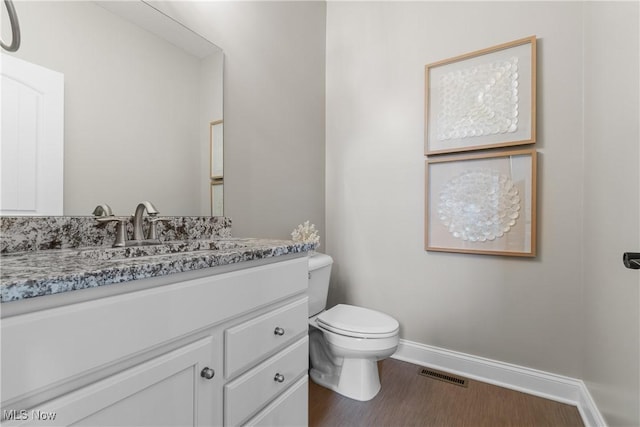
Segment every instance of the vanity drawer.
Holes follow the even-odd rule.
[[[225,372],[226,378],[231,378],[279,349],[283,348],[308,331],[308,297],[303,297],[289,304],[233,327],[225,330]]]
[[[305,375],[264,409],[244,425],[257,427],[264,426],[306,426],[308,423],[308,376]]]
[[[270,401],[307,373],[308,365],[308,337],[306,336],[300,340],[228,384],[224,388],[224,423],[228,426],[234,426],[239,425]]]

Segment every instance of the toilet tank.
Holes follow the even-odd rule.
[[[308,286],[309,308],[309,318],[323,311],[326,307],[330,278],[331,268],[333,261],[329,255],[317,253],[308,258],[309,270],[309,282]]]

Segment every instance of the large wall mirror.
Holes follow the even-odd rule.
[[[133,1],[31,1],[15,3],[22,34],[22,43],[18,52],[7,54],[64,74],[64,215],[90,215],[97,204],[110,204],[115,215],[130,215],[140,201],[152,201],[162,215],[208,215],[212,214],[211,191],[211,123],[223,121],[223,50],[161,12],[153,2]],[[2,15],[2,37],[10,38],[7,16]]]

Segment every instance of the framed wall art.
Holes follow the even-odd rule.
[[[536,37],[532,36],[429,64],[425,68],[425,154],[428,155],[534,143],[536,139]]]
[[[430,251],[452,252],[532,257],[536,255],[536,151],[532,149],[521,149],[498,153],[494,152],[427,158],[425,168],[425,250]]]

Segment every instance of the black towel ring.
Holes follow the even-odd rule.
[[[13,4],[11,0],[4,0],[4,3],[7,9],[12,31],[12,38],[10,46],[6,44],[0,39],[0,44],[2,48],[10,52],[14,52],[18,50],[20,46],[21,39],[20,38],[20,29],[18,20],[16,12]]]

